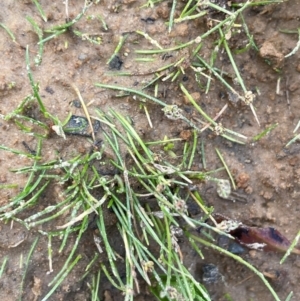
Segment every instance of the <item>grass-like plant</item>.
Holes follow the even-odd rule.
[[[79,261],[81,257],[77,250],[79,244],[88,227],[90,214],[96,215],[96,222],[100,235],[100,242],[96,243],[107,253],[108,261],[100,265],[104,274],[125,296],[125,300],[133,300],[133,292],[138,292],[141,279],[146,282],[153,294],[162,300],[176,298],[180,300],[211,300],[202,284],[196,281],[184,265],[180,246],[177,241],[177,233],[185,233],[193,248],[202,256],[197,241],[236,259],[253,270],[261,277],[277,300],[279,299],[262,275],[238,256],[232,255],[209,242],[192,234],[191,230],[200,226],[207,227],[204,220],[212,212],[210,208],[206,208],[199,195],[189,192],[189,186],[193,183],[192,179],[211,179],[210,173],[189,170],[193,162],[198,141],[196,134],[191,145],[187,142],[183,155],[183,161],[176,165],[166,159],[160,158],[158,144],[147,146],[126,117],[113,110],[106,113],[97,109],[95,118],[101,120],[105,126],[101,148],[94,146],[91,152],[66,160],[58,159],[43,163],[35,160],[31,166],[15,169],[14,172],[29,174],[29,179],[22,192],[0,209],[0,220],[4,221],[12,219],[20,223],[29,229],[51,221],[58,226],[50,232],[39,231],[48,237],[49,270],[52,270],[52,255],[51,237],[61,236],[62,242],[58,252],[63,252],[70,235],[76,231],[76,240],[63,267],[52,279],[49,291],[42,300],[47,300]],[[107,226],[104,220],[105,211],[107,207],[114,212],[117,220],[116,227],[124,243],[126,277],[123,281],[118,268],[121,264],[107,234]],[[63,190],[63,201],[54,204],[50,204],[41,211],[34,212],[40,195],[48,185],[60,185]],[[195,220],[189,217],[186,202],[190,194],[204,212],[203,220]],[[112,175],[102,175],[96,167],[99,166],[112,166],[114,171]],[[152,200],[151,206],[141,200],[150,196]],[[97,293],[99,284],[94,284],[92,295]],[[35,152],[40,156],[41,142]],[[92,258],[91,265],[97,263],[97,258]],[[61,224],[62,214],[65,222]],[[22,220],[17,216],[22,213]],[[220,232],[216,227],[215,231]]]
[[[97,225],[106,251],[109,259],[109,263],[113,276],[108,272],[108,267],[102,264],[103,271],[120,290],[124,291],[126,300],[132,300],[132,291],[139,291],[139,280],[141,276],[151,288],[155,284],[156,290],[167,296],[171,292],[175,291],[185,300],[209,300],[208,295],[202,285],[194,280],[192,276],[183,265],[179,246],[176,239],[174,228],[180,227],[179,216],[193,227],[197,226],[187,215],[185,200],[181,196],[181,189],[187,189],[191,183],[190,176],[204,178],[206,174],[186,171],[164,160],[158,161],[156,153],[144,143],[127,119],[120,114],[112,110],[108,113],[97,110],[97,118],[107,125],[104,135],[104,145],[83,156],[77,156],[69,160],[56,159],[50,162],[40,163],[36,159],[32,166],[15,169],[14,172],[29,174],[29,179],[22,192],[14,198],[6,205],[0,208],[0,220],[14,219],[29,229],[51,221],[58,220],[63,215],[66,223],[49,232],[42,232],[51,241],[51,237],[62,236],[62,242],[59,252],[63,251],[70,233],[79,231],[72,250],[62,269],[54,278],[50,284],[52,288],[43,300],[48,298],[60,284],[80,258],[75,253],[81,238],[88,225],[88,215],[97,214]],[[126,252],[126,282],[122,281],[118,271],[116,254],[107,237],[103,214],[107,205],[113,211],[117,218],[117,227],[124,244]],[[31,214],[34,210],[26,210],[35,206],[41,193],[46,189],[50,183],[64,187],[63,201],[56,204],[50,204],[41,211]],[[102,176],[96,168],[97,162],[103,164],[111,164],[116,171],[114,175],[108,176]],[[156,210],[154,213],[149,207],[142,204],[140,199],[146,196],[152,196],[156,201]],[[105,151],[111,154],[109,161],[103,161]],[[160,251],[156,254],[152,253],[153,243]],[[17,218],[20,212],[29,215],[22,219]],[[95,196],[95,191],[102,191],[100,199]],[[129,165],[126,161],[128,154],[133,163]],[[40,143],[36,153],[40,156]],[[52,252],[50,246],[49,267]],[[178,286],[172,288],[173,282]],[[194,152],[190,152],[190,156],[194,156]]]

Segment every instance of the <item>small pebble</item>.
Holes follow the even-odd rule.
[[[222,276],[219,272],[218,267],[213,264],[204,264],[202,268],[203,274],[202,278],[203,282],[208,283],[215,283],[219,282],[222,278]]]
[[[82,61],[83,61],[87,59],[87,55],[83,53],[81,53],[80,55],[79,53],[78,59]]]

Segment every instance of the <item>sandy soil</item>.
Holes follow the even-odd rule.
[[[215,116],[227,102],[228,107],[219,120],[225,126],[250,138],[246,145],[238,145],[206,131],[202,135],[207,156],[207,168],[211,170],[222,166],[215,152],[216,147],[221,151],[238,184],[238,192],[247,202],[234,202],[222,199],[217,195],[214,183],[195,183],[204,200],[218,212],[252,226],[274,227],[292,241],[300,228],[299,217],[300,177],[299,142],[292,144],[289,148],[285,148],[299,120],[300,104],[300,52],[285,58],[297,44],[298,35],[284,33],[279,30],[295,30],[299,27],[300,11],[300,0],[291,0],[280,4],[253,7],[243,14],[259,51],[251,49],[236,56],[237,65],[248,88],[255,91],[256,97],[254,104],[261,126],[257,124],[248,106],[230,101],[225,87],[214,81],[208,94],[204,93],[196,82],[192,71],[187,67],[185,77],[174,82],[166,81],[161,83],[158,98],[169,104],[176,104],[183,108],[188,118],[193,119],[195,113],[178,88],[178,81],[184,80],[187,88],[210,116]],[[77,96],[71,84],[77,85],[86,102],[92,102],[89,108],[90,112],[97,107],[107,110],[111,107],[132,118],[136,127],[147,141],[162,139],[165,135],[175,138],[184,136],[190,128],[185,122],[166,120],[160,107],[150,103],[148,109],[152,117],[153,129],[150,128],[144,112],[131,96],[120,98],[115,97],[116,92],[95,87],[96,82],[115,84],[138,89],[152,75],[144,76],[138,74],[150,73],[162,65],[161,55],[152,63],[137,62],[135,49],[152,49],[151,43],[133,32],[137,30],[146,32],[165,48],[191,40],[208,30],[209,25],[206,18],[192,22],[176,24],[169,35],[165,22],[169,19],[170,1],[163,1],[152,8],[140,8],[147,1],[137,0],[110,1],[102,0],[87,15],[101,16],[109,29],[104,28],[99,20],[89,20],[85,17],[74,26],[78,30],[99,35],[102,40],[101,45],[92,45],[68,32],[46,43],[41,66],[36,67],[32,63],[33,75],[40,85],[40,94],[48,110],[63,121],[71,111],[74,115],[83,115],[82,109],[76,107]],[[27,76],[25,58],[25,47],[29,45],[31,59],[37,52],[38,39],[26,17],[30,16],[44,29],[64,22],[66,17],[64,4],[60,1],[40,1],[48,19],[47,24],[42,20],[34,4],[30,1],[4,0],[0,14],[0,22],[8,27],[16,37],[15,44],[4,29],[0,29],[0,63],[2,67],[0,77],[1,115],[9,114],[32,90]],[[205,256],[203,260],[182,241],[181,245],[186,266],[193,272],[197,280],[203,281],[203,265],[214,264],[222,276],[217,283],[207,284],[212,300],[227,300],[224,294],[229,293],[233,300],[274,300],[263,284],[251,271],[222,255],[204,248],[203,252]],[[9,262],[0,281],[0,299],[9,301],[19,299],[22,274],[19,260],[26,258],[33,241],[39,235],[37,230],[51,230],[56,226],[50,223],[29,231],[16,223],[0,223],[0,264],[8,254]],[[300,300],[299,276],[300,261],[298,256],[292,254],[283,265],[278,264],[283,254],[273,252],[246,251],[240,255],[261,271],[278,275],[270,282],[283,301],[291,290],[295,293],[293,300]],[[78,251],[84,257],[49,300],[90,300],[89,279],[80,280],[86,266],[97,251],[92,239],[92,229],[83,239]],[[40,300],[49,292],[48,284],[53,277],[48,271],[47,239],[41,235],[28,268],[21,300]],[[24,186],[27,176],[10,173],[9,169],[31,164],[29,159],[1,151],[0,164],[1,171],[0,184],[16,183],[16,190],[0,190],[0,205],[4,204]],[[88,152],[91,146],[84,137],[69,136],[66,141],[55,135],[44,142],[43,151],[44,161],[53,158],[56,150],[63,157]],[[36,146],[36,139],[21,132],[14,123],[1,120],[0,144],[24,151],[23,140],[34,150]],[[107,63],[123,33],[129,35],[120,53],[121,71],[132,72],[135,76],[111,76]],[[101,287],[101,300],[122,300],[122,295],[105,279]],[[43,194],[35,210],[40,210],[50,203],[59,201],[59,190],[52,189]],[[233,71],[225,53],[221,53],[216,63],[217,67],[230,75]],[[240,34],[233,36],[229,43],[233,49],[244,48],[245,35],[242,29]],[[61,254],[53,253],[53,267],[57,272],[65,261],[68,249]],[[82,1],[69,1],[69,12],[71,19],[82,10]],[[256,143],[250,139],[275,122],[277,127]],[[208,59],[214,46],[207,42],[201,51],[203,56]],[[112,229],[112,236],[121,256],[124,252],[118,236]],[[145,291],[135,300],[155,300]],[[52,242],[53,249],[57,251],[61,242],[57,239]],[[199,160],[192,168],[201,170],[203,166]],[[38,110],[33,106],[29,113],[34,117]],[[179,52],[181,56],[189,56],[185,49]],[[224,172],[217,175],[221,178],[228,177]],[[178,11],[185,4],[179,0]],[[169,62],[176,59],[174,53]]]

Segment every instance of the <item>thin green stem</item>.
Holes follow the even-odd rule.
[[[26,259],[24,269],[22,275],[22,279],[20,287],[20,292],[19,301],[23,300],[22,299],[23,291],[25,280],[27,273],[27,269],[28,271],[29,264],[32,254],[33,253],[36,246],[38,242],[39,238],[40,237],[36,237],[36,238],[32,244]]]
[[[165,103],[156,98],[146,94],[140,91],[124,87],[120,86],[110,85],[98,83],[96,83],[95,86],[102,88],[112,89],[114,90],[118,90],[120,91],[132,93],[140,96],[144,98],[146,98],[164,107],[167,105]]]
[[[236,190],[236,185],[232,175],[222,155],[218,149],[216,147],[215,151],[216,149],[217,154],[221,161],[224,167],[225,168],[228,175],[231,181],[233,189]]]

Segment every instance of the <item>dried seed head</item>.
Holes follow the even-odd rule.
[[[183,199],[179,199],[179,198],[175,200],[174,205],[174,206],[177,211],[181,213],[185,213],[187,209],[187,207],[186,203]]]
[[[219,123],[215,125],[214,131],[216,135],[222,135],[224,131],[224,128],[221,123]]]
[[[252,104],[255,98],[255,95],[251,92],[253,91],[246,91],[245,94],[244,98],[244,102],[248,105]]]
[[[182,110],[176,105],[168,105],[162,109],[166,117],[172,120],[176,120],[182,118]]]
[[[225,179],[219,179],[217,183],[217,193],[220,197],[224,199],[228,199],[230,196],[232,191],[231,190],[231,186],[229,180]]]

